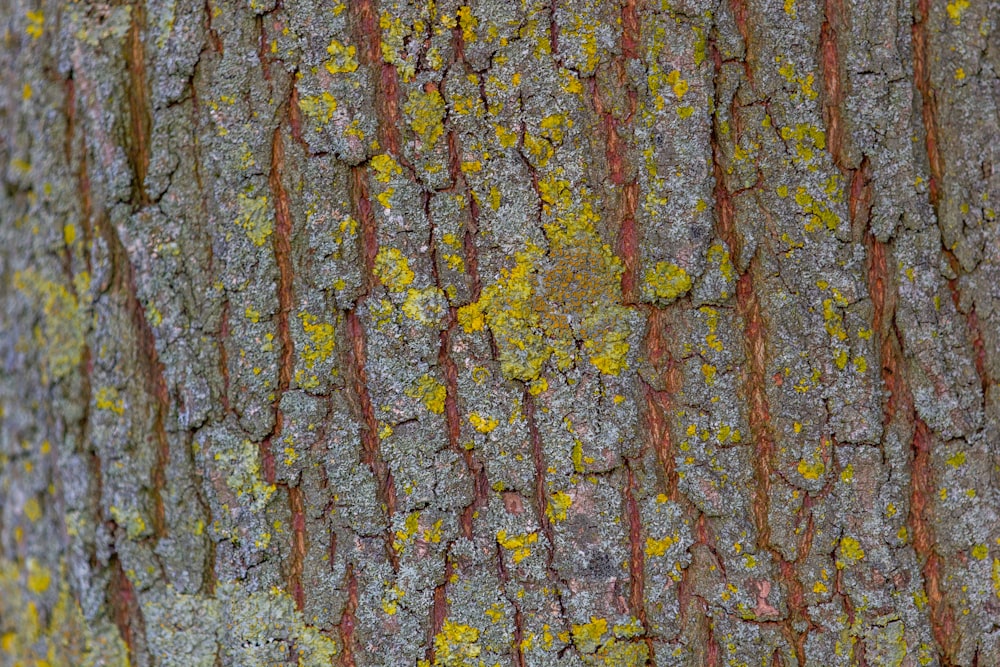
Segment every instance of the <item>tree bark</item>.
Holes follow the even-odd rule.
[[[104,3],[9,0],[2,2],[0,252],[0,665],[422,665],[781,665],[1000,665],[1000,232],[994,207],[1000,198],[1000,6],[993,0],[507,0],[249,0],[139,0]]]

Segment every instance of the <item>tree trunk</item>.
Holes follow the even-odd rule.
[[[662,0],[249,0],[144,0],[105,3],[3,1],[0,251],[0,665],[256,666],[803,665],[1000,665],[1000,244],[995,202],[1000,198],[1000,7],[995,0]]]

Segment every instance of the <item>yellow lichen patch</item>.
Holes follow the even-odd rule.
[[[1000,559],[994,557],[992,564],[992,568],[991,577],[993,585],[993,589],[996,596],[1000,599]]]
[[[115,506],[110,506],[109,511],[115,522],[126,529],[126,533],[129,539],[135,540],[145,535],[147,531],[147,524],[136,508],[121,509]]]
[[[308,96],[304,96],[299,99],[298,105],[302,112],[308,117],[313,120],[320,126],[324,125],[330,121],[338,106],[335,98],[328,92],[325,91],[318,95]]]
[[[472,13],[471,6],[464,5],[458,8],[458,23],[462,31],[462,36],[465,43],[471,43],[476,41],[476,37],[475,28],[478,27],[478,19]]]
[[[512,558],[514,563],[518,563],[531,554],[530,545],[536,543],[538,539],[537,532],[509,536],[505,530],[500,530],[497,534],[497,542],[504,548],[513,551]]]
[[[518,140],[518,134],[500,125],[494,125],[495,134],[502,148],[509,148],[516,145]]]
[[[960,25],[962,15],[970,5],[969,0],[956,0],[947,3],[946,8],[947,14],[955,26]]]
[[[814,79],[814,75],[810,73],[804,76],[796,74],[794,65],[790,62],[785,61],[779,68],[779,73],[790,83],[798,84],[798,92],[791,94],[794,101],[800,94],[806,98],[812,100],[817,98],[818,94],[813,87]],[[775,59],[780,62],[782,58],[779,56]]]
[[[226,484],[240,498],[246,498],[253,508],[259,510],[265,506],[277,488],[262,481],[259,457],[259,448],[248,439],[244,439],[239,446],[218,451],[214,454],[213,459],[225,475]]]
[[[42,514],[41,508],[37,500],[33,496],[25,502],[23,511],[26,517],[32,522],[36,522],[41,518]]]
[[[550,141],[555,145],[562,143],[566,130],[573,127],[573,121],[566,114],[560,113],[558,114],[551,114],[543,118],[540,124],[541,131],[541,135]]]
[[[483,417],[477,413],[474,412],[469,415],[469,420],[477,432],[486,434],[491,432],[499,425],[499,421],[493,417]]]
[[[480,631],[474,627],[454,622],[446,618],[442,627],[442,631],[434,637],[435,660],[434,666],[455,667],[477,666],[483,663],[474,660],[481,654],[481,648],[478,642]]]
[[[26,14],[28,24],[25,29],[26,33],[34,40],[38,39],[43,35],[44,15],[41,10],[35,11],[29,10]]]
[[[48,568],[41,565],[33,558],[27,559],[27,569],[28,573],[27,582],[27,587],[29,591],[35,594],[41,594],[48,590],[51,582],[51,574]]]
[[[76,276],[73,290],[68,289],[65,285],[47,280],[34,270],[30,269],[22,272],[15,272],[12,283],[16,289],[28,295],[44,315],[44,324],[34,329],[35,340],[43,350],[48,371],[56,380],[64,377],[80,364],[84,347],[89,303],[89,274],[81,273]],[[43,375],[43,382],[48,382],[48,377]],[[82,295],[79,302],[77,295]]]
[[[528,385],[529,393],[534,396],[537,396],[545,392],[548,388],[548,380],[544,377],[540,377],[529,382]]]
[[[248,237],[258,247],[263,246],[273,231],[273,220],[268,210],[268,200],[267,196],[253,197],[240,193],[237,197],[239,213],[235,223],[244,229]]]
[[[566,181],[551,175],[537,184],[547,222],[544,226],[549,245],[547,253],[530,242],[523,251],[516,253],[513,267],[502,271],[500,280],[483,290],[479,301],[459,310],[458,319],[467,332],[489,326],[498,345],[502,370],[507,377],[531,382],[538,378],[545,363],[551,358],[558,369],[565,370],[581,361],[580,342],[588,361],[603,374],[619,374],[626,366],[630,328],[627,321],[628,310],[621,305],[620,278],[624,267],[608,246],[602,242],[595,229],[597,218],[586,191],[574,192]]]
[[[405,393],[412,398],[421,400],[427,409],[436,414],[441,414],[444,412],[446,396],[446,389],[444,385],[429,375],[425,374],[418,379],[416,384],[407,389]]]
[[[393,15],[388,11],[381,11],[379,25],[382,32],[382,39],[380,45],[382,56],[385,62],[393,65],[404,82],[410,82],[415,75],[416,67],[415,57],[406,52],[406,40],[413,32],[413,27],[403,23],[402,19]]]
[[[301,357],[308,369],[314,368],[316,362],[323,362],[332,354],[335,346],[335,330],[333,324],[318,322],[316,316],[304,312],[299,314],[304,332],[309,338],[310,342],[304,345]]]
[[[348,73],[355,71],[358,67],[358,63],[356,57],[356,46],[346,46],[337,40],[335,38],[326,49],[331,58],[325,63],[325,67],[331,74]]]
[[[526,132],[524,136],[524,147],[527,152],[527,156],[534,167],[539,168],[545,167],[554,154],[554,149],[551,142],[548,139]]]
[[[690,277],[683,268],[675,264],[662,261],[656,264],[654,268],[648,269],[645,275],[645,282],[643,289],[647,296],[652,297],[661,302],[668,303],[684,295],[691,289],[692,283]]]
[[[837,569],[842,569],[859,561],[864,558],[865,554],[858,540],[852,537],[842,537],[839,546],[840,554],[841,558],[836,561]]]
[[[597,649],[601,644],[608,628],[606,619],[601,618],[591,617],[590,622],[585,624],[576,624],[572,625],[572,634],[573,644],[583,653],[595,653]]]
[[[572,504],[572,499],[570,495],[561,491],[553,493],[546,509],[546,513],[550,520],[555,521],[564,521],[567,517],[567,513]]]
[[[710,263],[718,264],[720,272],[725,280],[730,281],[734,279],[735,275],[735,270],[731,260],[730,254],[726,248],[722,243],[715,243],[708,249],[707,258]],[[728,296],[724,294],[723,297]]]
[[[404,522],[404,529],[395,531],[393,543],[393,548],[398,552],[402,552],[407,542],[412,540],[418,534],[420,511],[414,511],[408,514]]]
[[[682,99],[688,90],[689,86],[687,80],[681,78],[681,71],[674,69],[666,76],[666,81],[671,87],[678,101]]]
[[[446,302],[443,292],[434,285],[423,289],[417,289],[411,288],[407,290],[407,296],[402,306],[403,313],[409,318],[426,325],[433,325],[440,321],[446,309]]]
[[[674,534],[665,536],[661,538],[657,539],[650,537],[646,537],[645,553],[647,557],[660,557],[665,555],[668,549],[679,541],[679,535],[675,532]]]
[[[470,333],[481,330],[485,325],[485,316],[482,309],[482,301],[470,304],[459,309],[457,316],[458,322],[463,328],[466,333]]]
[[[110,411],[118,415],[122,415],[124,411],[123,401],[119,396],[117,389],[110,387],[102,387],[97,392],[95,396],[95,404],[98,409]]]
[[[956,469],[960,467],[964,464],[966,460],[966,456],[965,452],[960,450],[951,456],[946,459],[946,463]]]
[[[379,249],[374,262],[374,273],[389,291],[401,292],[413,282],[415,275],[408,265],[408,260],[398,248],[384,247]]]
[[[802,211],[809,216],[804,230],[811,232],[818,231],[824,227],[835,232],[841,220],[826,204],[810,195],[804,186],[800,186],[794,199]]]
[[[403,108],[410,120],[410,126],[419,137],[424,148],[431,148],[444,132],[443,121],[446,109],[445,101],[437,90],[427,92],[417,89],[410,92]]]
[[[817,461],[809,462],[805,460],[801,460],[798,464],[797,469],[800,475],[807,480],[816,480],[821,478],[825,472],[825,464],[821,461]]]
[[[971,550],[971,554],[975,559],[980,560],[984,560],[988,556],[989,552],[988,546],[983,543],[974,546]]]
[[[380,154],[371,158],[370,164],[375,171],[375,176],[376,180],[382,183],[388,183],[392,177],[400,175],[402,171],[400,166],[393,157],[388,154]]]

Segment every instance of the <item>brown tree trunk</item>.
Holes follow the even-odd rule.
[[[625,665],[1000,665],[1000,232],[994,207],[1000,198],[1000,6],[994,0],[677,0],[308,0],[75,2],[4,0],[0,73],[0,318],[0,665],[200,665],[486,666]]]

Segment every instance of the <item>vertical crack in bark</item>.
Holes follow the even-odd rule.
[[[147,393],[152,400],[153,412],[152,430],[155,441],[154,463],[151,472],[151,494],[154,506],[152,521],[156,540],[166,536],[166,517],[162,495],[165,484],[165,470],[170,458],[169,444],[165,427],[166,416],[169,412],[169,396],[162,365],[158,357],[153,331],[146,318],[145,311],[138,296],[133,267],[118,232],[105,215],[98,219],[98,226],[108,246],[114,273],[114,283],[124,300],[124,304],[137,338],[137,357]]]
[[[123,569],[119,556],[115,553],[111,557],[108,565],[109,575],[106,593],[110,608],[112,620],[116,626],[128,652],[129,664],[139,665],[144,663],[140,658],[144,653],[145,624],[138,598],[134,587]]]
[[[943,665],[951,665],[955,645],[953,640],[955,627],[954,615],[941,590],[940,558],[935,552],[931,514],[935,482],[930,457],[932,438],[929,428],[916,414],[913,396],[906,375],[906,363],[898,330],[894,321],[897,294],[889,270],[888,246],[868,234],[866,238],[868,255],[867,275],[869,292],[873,303],[873,327],[880,337],[881,373],[886,392],[883,421],[887,429],[898,423],[911,434],[913,455],[911,474],[910,504],[907,522],[912,532],[912,542],[923,577],[923,588],[930,611],[930,626]]]
[[[930,173],[929,186],[930,201],[936,212],[940,196],[942,169],[937,127],[937,113],[935,95],[931,80],[930,65],[929,30],[928,26],[930,7],[930,0],[916,0],[915,11],[917,15],[912,27],[912,35],[915,85],[922,99],[921,110],[925,136],[925,143]]]
[[[357,0],[348,3],[355,40],[359,47],[359,60],[369,68],[375,79],[375,110],[378,121],[378,134],[379,142],[383,149],[394,156],[399,156],[402,142],[399,130],[401,123],[398,99],[398,84],[396,68],[391,64],[383,61],[381,46],[381,33],[378,16],[374,0]]]
[[[644,629],[643,640],[647,647],[649,659],[647,663],[655,664],[655,656],[653,643],[648,631],[648,620],[644,604],[645,594],[645,555],[643,545],[641,516],[635,496],[636,480],[630,461],[626,460],[625,468],[626,472],[626,483],[624,491],[625,501],[625,512],[628,523],[629,546],[630,550],[629,565],[630,591],[628,603],[634,617],[638,619]]]
[[[131,5],[131,21],[125,44],[125,58],[127,66],[129,82],[128,91],[128,108],[130,123],[128,139],[128,155],[134,178],[133,183],[133,205],[141,207],[150,203],[144,184],[149,165],[150,153],[151,113],[146,69],[144,35],[146,18],[144,2],[138,1]]]
[[[934,547],[933,529],[931,524],[932,502],[935,484],[930,458],[932,436],[926,424],[914,414],[913,419],[913,462],[910,505],[908,520],[913,532],[913,546],[921,563],[926,597],[930,611],[931,629],[940,650],[942,663],[946,667],[954,664],[951,658],[955,648],[955,626],[954,615],[941,590],[941,561]]]
[[[844,170],[843,149],[843,125],[841,115],[841,106],[843,99],[842,76],[838,46],[839,33],[845,22],[843,0],[825,0],[824,11],[824,19],[820,33],[820,67],[823,79],[823,114],[826,126],[827,145],[836,165]]]
[[[288,196],[282,181],[284,166],[284,145],[280,126],[273,134],[269,185],[274,197],[275,221],[273,237],[275,260],[279,271],[278,294],[279,306],[276,323],[280,345],[279,375],[276,401],[280,401],[281,395],[288,390],[292,376],[294,345],[291,335],[289,321],[291,312],[294,307],[294,278],[291,247],[292,223]]]
[[[291,335],[290,318],[294,305],[294,275],[291,244],[293,226],[288,195],[282,182],[284,167],[284,145],[281,125],[273,132],[269,184],[274,200],[275,220],[273,237],[273,249],[278,271],[278,296],[279,306],[276,319],[277,337],[280,344],[279,373],[278,384],[274,399],[275,423],[272,433],[262,442],[261,453],[265,479],[270,484],[274,484],[276,474],[272,444],[279,441],[283,431],[283,414],[279,404],[290,386],[294,362],[294,342]],[[283,483],[278,485],[287,490],[292,521],[292,530],[289,566],[289,590],[300,612],[305,606],[305,596],[301,581],[306,547],[306,531],[302,490],[295,485]]]
[[[643,415],[645,423],[643,429],[647,440],[653,448],[660,466],[665,488],[665,495],[674,502],[680,502],[679,479],[673,454],[673,444],[669,427],[669,415],[671,408],[671,396],[680,390],[682,379],[679,370],[667,349],[663,334],[666,324],[666,310],[659,308],[650,308],[648,316],[648,328],[644,343],[645,354],[655,372],[663,376],[664,390],[656,389],[640,377],[644,406]]]
[[[548,579],[553,585],[553,589],[560,608],[560,617],[566,618],[566,609],[562,598],[564,590],[571,590],[553,565],[555,558],[555,541],[553,528],[546,513],[547,504],[545,488],[546,469],[541,436],[535,417],[536,408],[533,397],[526,386],[522,396],[523,413],[529,429],[535,473],[534,502],[537,520],[547,542],[546,567]],[[569,648],[579,657],[579,648],[572,643]]]
[[[377,226],[371,203],[368,184],[364,166],[356,166],[351,169],[351,182],[350,192],[354,214],[359,222],[361,229],[361,238],[364,267],[363,289],[365,296],[377,282],[374,271],[374,262],[378,251]]]
[[[356,611],[359,599],[357,577],[354,571],[353,564],[348,564],[346,575],[346,585],[348,597],[338,625],[341,641],[341,648],[340,663],[342,667],[356,667],[355,654],[358,649],[357,641],[354,635],[355,627],[357,622]]]
[[[351,356],[350,363],[355,395],[358,401],[364,426],[361,431],[362,449],[362,460],[371,470],[378,486],[379,499],[386,513],[389,525],[384,536],[386,553],[395,571],[399,568],[398,555],[392,545],[392,519],[396,510],[396,495],[392,474],[382,456],[378,435],[377,423],[367,386],[366,357],[366,341],[363,328],[355,308],[346,312],[347,333],[351,343]]]

